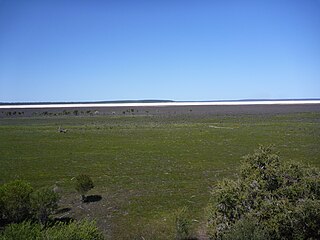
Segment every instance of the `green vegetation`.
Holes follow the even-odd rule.
[[[54,213],[54,212],[58,207],[58,205],[59,195],[50,188],[46,187],[43,187],[31,194],[31,207],[33,214],[38,220],[41,224],[46,224],[48,221],[50,215]]]
[[[0,163],[1,167],[0,182],[3,184],[16,179],[22,179],[31,183],[34,188],[57,185],[61,197],[59,210],[55,217],[68,217],[78,219],[96,219],[98,227],[103,231],[107,239],[174,239],[176,235],[175,218],[174,213],[183,206],[188,206],[190,218],[196,230],[203,222],[203,209],[207,206],[212,186],[223,178],[235,179],[239,170],[241,157],[256,148],[258,144],[267,145],[273,142],[281,154],[281,159],[289,160],[293,159],[314,166],[320,166],[320,134],[319,113],[309,113],[307,114],[272,115],[263,116],[259,115],[192,116],[111,116],[107,117],[99,116],[49,116],[9,119],[0,119]],[[91,176],[96,188],[89,191],[91,195],[100,194],[102,199],[95,202],[79,203],[72,179],[83,172]],[[69,130],[66,134],[61,134],[57,130],[60,125]],[[69,208],[72,210],[65,212],[61,210]]]
[[[94,187],[93,181],[92,180],[88,175],[84,174],[80,174],[75,178],[76,182],[75,188],[79,194],[81,194],[82,201],[84,202],[86,199],[85,194]]]
[[[58,205],[59,196],[51,189],[47,187],[44,187],[34,191],[30,184],[24,181],[18,180],[13,181],[0,186],[0,207],[1,211],[0,220],[6,223],[18,223],[27,220],[37,219],[41,224],[46,224],[50,215],[57,209]]]
[[[176,234],[176,238],[177,240],[186,239],[191,239],[191,234],[190,230],[191,226],[191,219],[189,215],[188,217],[188,210],[186,207],[182,207],[182,208],[177,210],[175,214],[175,218]]]
[[[241,166],[240,177],[236,180],[226,180],[219,182],[213,191],[211,202],[208,208],[208,221],[209,233],[213,239],[314,239],[320,239],[320,174],[319,170],[312,168],[306,168],[296,163],[285,163],[281,161],[278,155],[274,153],[271,147],[260,147],[254,154],[246,156]]]
[[[104,240],[103,236],[96,226],[94,222],[86,220],[77,222],[65,223],[57,223],[50,227],[43,229],[41,225],[28,222],[24,222],[17,224],[12,224],[8,225],[0,235],[0,240],[32,240],[36,239],[43,240]]]
[[[2,214],[1,218],[9,222],[19,222],[29,217],[30,215],[31,204],[30,201],[30,196],[33,191],[33,189],[30,184],[23,182],[25,181],[16,180],[14,181],[0,186],[0,200],[1,212]]]

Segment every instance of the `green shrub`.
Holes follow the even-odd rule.
[[[92,180],[88,175],[84,174],[80,174],[80,175],[76,177],[76,183],[75,188],[80,195],[81,193],[81,195],[83,203],[86,199],[85,194],[94,187],[93,181]]]
[[[296,163],[285,163],[281,162],[279,156],[274,152],[272,147],[261,147],[252,154],[245,157],[241,165],[240,177],[236,181],[230,180],[226,180],[219,182],[213,191],[208,210],[208,232],[211,238],[222,239],[227,236],[230,239],[236,239],[236,236],[254,236],[257,227],[262,236],[268,236],[272,239],[320,239],[320,197],[319,192],[320,174],[318,170],[307,168]],[[254,227],[253,229],[240,227],[242,223],[246,227]],[[246,232],[240,234],[241,229]],[[250,219],[251,223],[246,220],[243,219]],[[263,228],[263,235],[261,232]]]
[[[1,240],[31,240],[44,239],[40,236],[42,235],[41,230],[41,226],[37,224],[32,224],[31,222],[27,221],[26,222],[22,222],[18,224],[11,224],[5,227],[4,231],[0,234]]]
[[[95,224],[95,222],[89,221],[83,220],[85,221],[73,222],[68,224],[64,223],[58,223],[50,227],[44,228],[42,229],[40,224],[33,224],[29,222],[24,222],[17,224],[11,224],[6,227],[0,236],[2,240],[58,240],[100,240],[104,239],[102,233],[98,229]]]
[[[50,228],[48,228],[45,232],[45,238],[49,240],[97,240],[104,239],[102,234],[96,226],[95,222],[86,220],[82,220],[84,221],[79,221],[77,222],[75,221],[68,224],[64,223],[59,223]]]
[[[51,188],[46,187],[38,190],[31,194],[31,201],[32,211],[35,218],[42,224],[43,224],[47,223],[49,215],[53,213],[57,208],[58,206],[58,202],[59,198],[58,194],[54,192]]]
[[[30,184],[20,180],[17,180],[12,182],[5,184],[1,186],[1,191],[0,202],[2,206],[1,208],[2,216],[5,219],[10,222],[19,222],[24,220],[30,216],[30,209],[31,211],[30,202],[30,194],[34,191]]]
[[[242,219],[236,222],[230,230],[226,232],[225,233],[222,237],[223,240],[267,240],[271,239],[268,232],[260,226],[257,223],[254,218],[245,218],[247,219]]]

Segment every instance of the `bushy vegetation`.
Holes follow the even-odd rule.
[[[83,221],[67,223],[59,222],[55,222],[53,218],[49,223],[49,216],[54,213],[58,206],[59,195],[47,186],[34,191],[30,184],[20,180],[17,180],[0,186],[0,197],[1,221],[7,224],[2,232],[0,232],[0,239],[7,240],[31,240],[35,239],[56,240],[98,240],[103,239],[103,235],[97,228],[94,222],[84,220]]]
[[[0,239],[5,240],[32,240],[36,239],[43,240],[100,240],[104,239],[103,236],[96,226],[94,221],[83,220],[85,221],[72,222],[67,224],[65,223],[57,223],[50,227],[46,228],[42,228],[41,225],[32,223],[28,221],[17,224],[12,224],[8,225],[0,235]]]
[[[33,189],[30,184],[20,180],[15,180],[17,181],[10,182],[1,186],[0,187],[0,198],[1,214],[1,218],[9,222],[19,222],[29,217],[30,217],[31,204],[30,200],[30,196],[33,191]]]
[[[31,196],[31,206],[32,212],[35,218],[37,218],[40,223],[42,224],[46,224],[50,215],[54,213],[54,212],[58,207],[58,205],[59,195],[50,188],[46,187],[44,187],[34,192]]]
[[[0,186],[0,199],[1,219],[8,223],[18,223],[27,220],[37,219],[40,223],[44,224],[48,221],[48,217],[57,209],[58,205],[59,196],[52,189],[47,187],[39,189],[35,191],[34,190],[29,183],[20,180],[16,180]]]
[[[75,188],[80,195],[81,193],[81,198],[83,202],[87,199],[86,198],[85,194],[94,187],[94,185],[92,180],[89,175],[83,174],[81,174],[77,176],[75,180],[76,180]]]
[[[212,197],[211,202],[208,208],[208,225],[209,235],[214,239],[320,239],[320,173],[316,169],[308,168],[296,163],[283,163],[274,151],[272,147],[261,147],[252,154],[245,157],[242,163],[240,175],[238,180],[224,180],[218,183],[212,193]]]

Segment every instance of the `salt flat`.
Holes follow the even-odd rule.
[[[145,103],[80,103],[72,104],[74,103],[67,104],[69,103],[59,104],[32,104],[24,105],[26,104],[4,105],[0,105],[0,109],[21,109],[34,108],[32,109],[39,108],[71,108],[94,107],[154,107],[159,107],[182,106],[235,106],[240,105],[238,106],[245,105],[289,105],[312,104],[320,104],[320,100],[278,100],[274,101],[270,100],[264,101],[221,101],[199,102],[167,102]]]

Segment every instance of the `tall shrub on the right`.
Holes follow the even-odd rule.
[[[296,163],[283,163],[274,151],[272,147],[261,147],[252,154],[245,157],[242,163],[240,173],[237,180],[225,180],[218,183],[213,192],[208,209],[208,226],[209,234],[212,239],[320,239],[320,174],[318,170],[313,168],[309,168]]]

